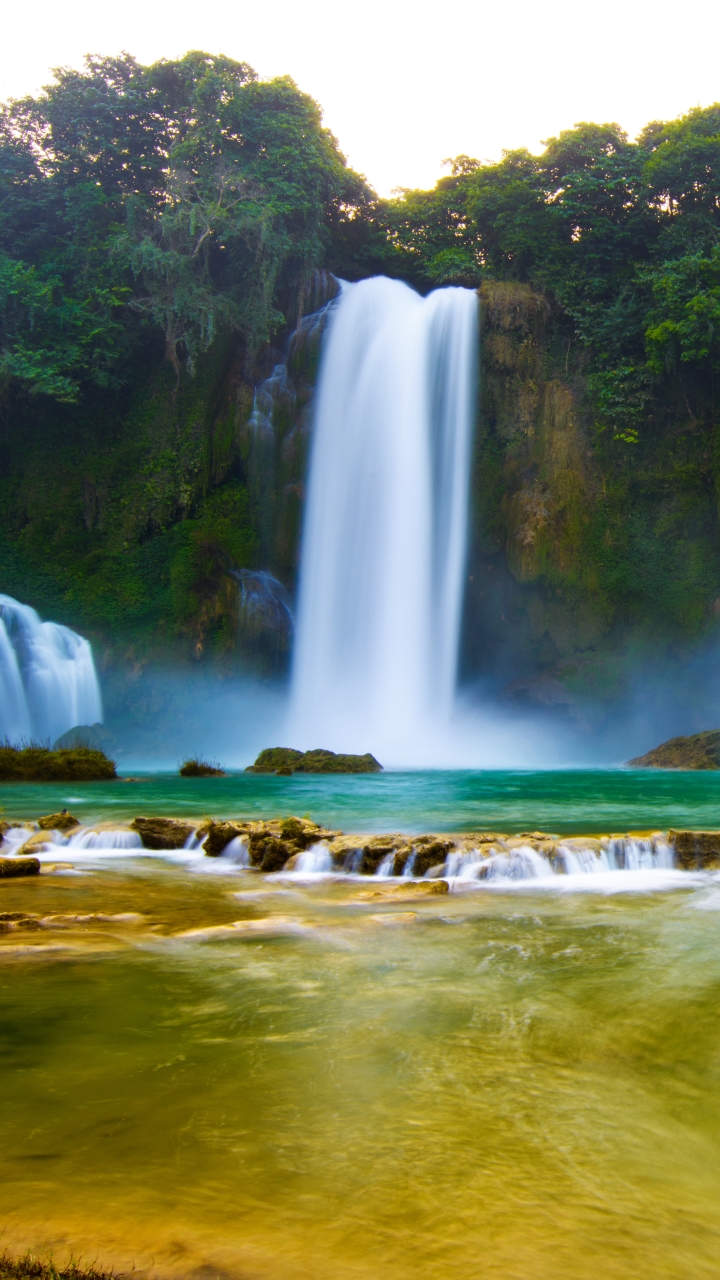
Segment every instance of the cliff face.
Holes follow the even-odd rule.
[[[661,420],[650,422],[641,442],[618,438],[598,423],[588,391],[582,352],[576,352],[547,300],[524,285],[496,282],[482,285],[481,397],[475,457],[473,535],[466,614],[464,668],[470,678],[490,672],[509,695],[547,703],[572,704],[621,692],[626,671],[640,660],[685,654],[715,636],[720,605],[720,529],[718,524],[716,439],[711,405],[701,418],[690,413],[681,387]]]
[[[307,322],[289,346],[264,349],[251,368],[238,340],[219,340],[176,391],[173,371],[151,350],[130,394],[76,407],[17,400],[4,415],[0,499],[2,589],[90,634],[111,669],[163,657],[268,673],[284,670],[290,648],[289,609],[295,588],[309,433],[309,412],[323,325]],[[489,282],[481,287],[481,386],[473,480],[472,537],[468,574],[463,660],[465,679],[483,679],[513,698],[576,708],[589,698],[608,698],[622,691],[625,671],[636,659],[689,652],[716,634],[720,612],[720,545],[717,504],[717,450],[711,405],[690,414],[683,388],[637,442],[618,439],[596,422],[581,352],[569,341],[560,316],[545,297],[520,284]]]

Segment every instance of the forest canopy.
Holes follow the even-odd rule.
[[[143,67],[127,54],[115,58],[87,57],[84,71],[58,69],[54,82],[39,95],[6,103],[0,117],[0,379],[61,401],[75,401],[83,386],[117,387],[129,377],[128,361],[147,324],[163,334],[165,355],[179,376],[182,363],[190,370],[222,329],[239,332],[253,351],[285,323],[281,296],[324,260],[332,217],[366,193],[362,181],[346,167],[334,137],[322,127],[319,107],[287,77],[262,83],[246,64],[193,51],[181,59]]]
[[[540,155],[510,150],[496,164],[456,156],[434,188],[380,199],[348,165],[314,101],[286,77],[263,82],[246,63],[194,51],[144,67],[129,55],[87,58],[81,70],[61,68],[42,93],[0,106],[0,587],[103,639],[128,635],[141,652],[238,655],[242,573],[260,571],[293,597],[321,322],[297,329],[299,318],[327,302],[336,287],[330,275],[353,281],[379,272],[404,279],[423,292],[445,284],[481,288],[483,337],[474,473],[473,580],[486,584],[485,556],[498,582],[496,642],[487,594],[467,608],[468,654],[479,669],[489,644],[509,653],[525,621],[527,666],[537,662],[565,682],[565,659],[598,665],[625,634],[701,634],[720,622],[720,452],[714,393],[720,366],[720,104],[647,126],[634,142],[615,124],[580,123],[547,141]]]

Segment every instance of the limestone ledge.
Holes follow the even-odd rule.
[[[95,830],[124,827],[139,833],[145,848],[155,850],[178,850],[188,846],[214,858],[224,855],[231,841],[239,838],[246,847],[249,867],[267,873],[296,870],[302,854],[320,844],[329,853],[333,869],[374,877],[383,862],[388,875],[433,879],[448,874],[448,857],[479,851],[488,858],[523,848],[530,849],[544,857],[556,871],[564,872],[567,851],[577,854],[592,852],[598,855],[612,841],[648,839],[649,835],[562,836],[534,830],[514,835],[498,832],[436,833],[413,835],[397,832],[372,835],[331,830],[307,818],[291,817],[252,821],[236,819],[200,821],[159,816],[137,817],[127,824],[105,822],[94,826]],[[0,860],[0,877],[35,874],[41,869],[36,854],[47,850],[60,824],[53,821],[63,816],[65,831],[78,826],[78,820],[70,815],[47,815],[34,822],[0,823],[0,837],[13,829],[27,831],[27,838],[11,847],[5,842]],[[720,831],[671,830],[666,833],[654,833],[654,839],[665,840],[674,853],[676,867],[687,870],[720,870]]]

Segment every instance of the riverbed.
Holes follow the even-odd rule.
[[[720,875],[614,873],[615,892],[597,876],[556,878],[555,885],[463,888],[413,901],[372,879],[267,877],[210,860],[191,865],[117,855],[1,886],[3,911],[23,916],[27,924],[1,936],[0,1166],[4,1196],[4,1244],[103,1261],[141,1276],[282,1280],[465,1280],[469,1276],[548,1280],[716,1277],[720,1237]]]

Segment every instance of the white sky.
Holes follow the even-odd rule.
[[[633,136],[649,119],[672,118],[694,106],[720,101],[720,4],[705,0],[671,1],[605,0],[605,4],[566,0],[455,1],[443,4],[421,0],[367,0],[354,6],[331,0],[219,0],[199,5],[196,0],[31,0],[24,4],[6,2],[0,38],[0,99],[35,91],[50,79],[49,68],[62,64],[80,66],[84,52],[116,53],[125,48],[145,63],[199,49],[247,61],[264,77],[287,73],[319,102],[348,159],[384,195],[399,186],[430,186],[442,172],[442,159],[464,152],[482,159],[498,159],[502,149],[524,145],[539,151],[541,140],[581,120],[616,120]]]

